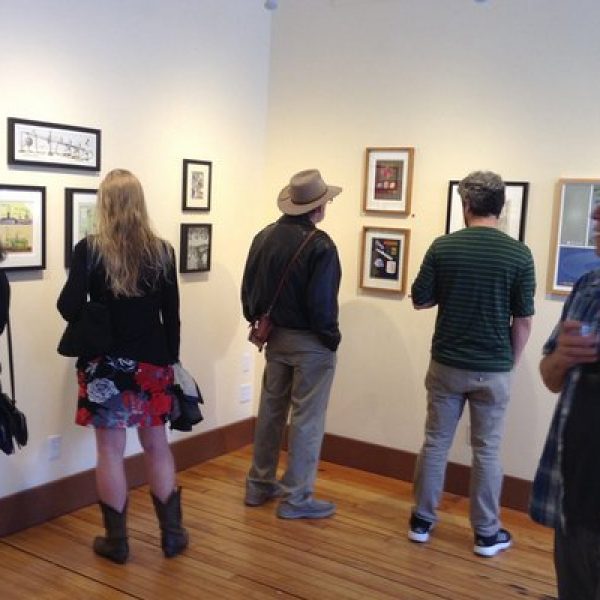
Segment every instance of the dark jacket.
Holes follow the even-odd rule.
[[[338,323],[338,303],[337,298],[341,276],[341,269],[336,246],[325,231],[318,230],[292,267],[271,314],[274,325],[287,328],[313,331],[327,348],[333,351],[337,349],[341,339]],[[276,222],[269,225],[256,235],[250,248],[244,272],[241,292],[244,317],[251,323],[268,310],[283,272],[304,238],[315,226],[307,215],[294,216],[284,215]]]
[[[93,264],[89,280],[89,292],[92,300],[106,303],[109,309],[115,346],[109,351],[112,356],[126,358],[161,366],[177,362],[179,355],[180,334],[179,299],[174,254],[171,248],[173,259],[166,279],[161,277],[156,287],[152,289],[147,283],[141,283],[143,295],[136,297],[115,297],[107,286],[105,270],[101,259]],[[87,241],[85,238],[75,245],[68,279],[58,299],[57,307],[64,319],[68,321],[76,320],[80,315],[87,298]]]

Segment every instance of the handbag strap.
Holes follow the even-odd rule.
[[[8,317],[6,328],[7,334],[8,355],[9,365],[9,371],[11,387],[13,402],[15,399],[15,382],[14,377],[13,354],[12,339],[10,321],[10,317]]]
[[[287,265],[280,279],[279,283],[269,307],[266,314],[269,316],[275,304],[275,303],[281,292],[286,279],[289,272],[292,266],[296,261],[304,248],[308,243],[312,237],[316,234],[317,230],[316,228],[311,231],[308,234],[304,239]]]

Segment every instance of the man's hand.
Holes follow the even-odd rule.
[[[582,322],[567,319],[562,323],[560,332],[557,338],[557,343],[554,351],[543,358],[540,364],[540,371],[545,385],[553,392],[559,392],[562,388],[567,372],[573,367],[579,364],[592,363],[599,360],[598,349],[599,338],[597,334],[580,335]]]

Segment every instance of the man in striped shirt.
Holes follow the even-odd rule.
[[[492,172],[473,172],[460,182],[458,190],[462,200],[466,228],[436,239],[426,253],[418,275],[412,286],[412,300],[416,309],[439,306],[431,351],[431,359],[425,382],[427,393],[427,413],[424,444],[417,460],[414,488],[415,501],[409,526],[408,538],[416,542],[426,542],[436,521],[436,510],[442,494],[448,453],[465,404],[469,404],[471,430],[472,462],[470,490],[470,518],[475,538],[474,553],[483,556],[493,556],[511,545],[511,534],[500,526],[499,501],[503,476],[499,455],[505,411],[508,404],[512,369],[519,359],[530,333],[535,287],[534,265],[530,249],[498,229],[499,218],[505,202],[505,187],[501,178]]]

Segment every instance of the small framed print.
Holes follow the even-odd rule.
[[[399,294],[404,294],[406,289],[408,254],[410,235],[410,230],[406,229],[371,227],[364,227],[362,238],[361,281],[361,288]]]
[[[75,246],[79,241],[88,235],[96,232],[96,212],[97,190],[93,189],[65,188],[65,267],[70,268],[72,253]]]
[[[211,265],[212,224],[181,224],[180,241],[180,273],[186,273],[205,272],[210,271]]]
[[[499,219],[498,229],[520,241],[524,240],[529,182],[505,182],[505,203]],[[459,180],[451,180],[449,184],[447,204],[446,234],[452,233],[465,227],[462,201],[458,191]]]
[[[363,208],[366,213],[384,213],[403,216],[410,214],[414,148],[366,148],[365,183]]]
[[[0,240],[8,255],[2,264],[2,268],[8,271],[25,270],[41,270],[45,268],[45,210],[46,188],[42,187],[9,185],[0,184]]]
[[[600,179],[560,179],[557,186],[553,219],[552,237],[548,273],[547,292],[551,294],[566,295],[570,293],[575,282],[584,274],[590,270],[600,268],[600,259],[597,255],[594,226],[592,215],[593,210],[600,202]]]
[[[209,212],[211,203],[212,171],[212,162],[199,160],[183,159],[183,174],[182,211],[202,211]]]
[[[96,172],[100,170],[101,146],[101,133],[98,129],[8,117],[8,164],[87,170]]]

